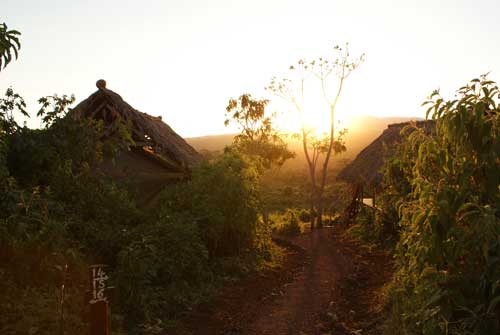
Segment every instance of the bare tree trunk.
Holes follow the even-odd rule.
[[[315,226],[314,224],[315,218],[313,213],[316,206],[316,195],[317,191],[316,182],[315,161],[310,158],[307,146],[307,134],[305,130],[306,129],[302,129],[302,140],[303,148],[306,159],[308,166],[310,176],[311,184],[310,198],[311,206],[311,217],[310,221],[311,225],[311,230],[314,230]]]
[[[317,228],[322,228],[323,226],[323,222],[322,218],[323,212],[322,195],[318,200],[318,206],[317,213],[318,213],[316,225],[317,225]]]
[[[314,230],[315,228],[315,217],[314,213],[315,211],[313,202],[311,202],[310,211],[310,226],[311,230]]]
[[[313,178],[314,172],[314,168],[310,170],[311,176],[311,180],[312,186],[311,184],[310,204],[310,216],[311,230],[315,230],[315,221],[316,217],[315,215],[317,207],[316,196],[316,191],[317,193],[315,182],[315,175]]]
[[[318,208],[318,214],[316,224],[317,228],[323,228],[323,222],[322,220],[323,210],[322,208]]]
[[[334,133],[335,129],[334,118],[334,111],[338,96],[342,87],[342,80],[340,85],[339,92],[334,102],[330,107],[330,141],[329,146],[322,168],[321,183],[318,192],[318,205],[317,203],[318,209],[318,213],[317,224],[318,228],[322,228],[323,199],[323,195],[327,177],[328,169],[329,162],[334,145]]]

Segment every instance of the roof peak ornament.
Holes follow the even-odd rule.
[[[106,87],[106,81],[103,79],[99,79],[96,83],[97,88],[100,89],[105,89]]]

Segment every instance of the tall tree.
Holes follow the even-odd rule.
[[[343,140],[344,131],[335,131],[335,113],[337,104],[343,90],[345,81],[349,76],[364,60],[364,53],[359,57],[351,57],[347,42],[344,47],[335,46],[331,58],[320,58],[308,62],[303,59],[299,60],[296,65],[290,66],[290,70],[296,79],[283,78],[279,79],[274,77],[267,89],[291,104],[297,113],[301,124],[300,136],[302,140],[303,148],[309,172],[311,187],[311,210],[317,213],[316,220],[318,227],[322,227],[322,216],[324,205],[323,197],[331,158],[332,154],[345,151]],[[329,133],[318,143],[312,131],[306,124],[307,117],[305,109],[305,101],[306,85],[311,77],[319,81],[321,89],[321,94],[328,107],[329,119]],[[324,155],[320,171],[316,171],[320,155]],[[311,221],[311,228],[314,229],[314,217]],[[331,85],[333,80],[336,85]]]

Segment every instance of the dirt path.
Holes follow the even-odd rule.
[[[334,249],[330,239],[331,229],[321,229],[309,234],[300,235],[290,241],[307,251],[307,261],[303,270],[295,277],[293,282],[287,285],[282,292],[281,296],[272,303],[263,307],[259,316],[249,328],[240,334],[265,334],[282,335],[315,334],[328,331],[328,325],[324,317],[329,305],[332,300],[334,283],[345,270],[345,264],[341,258],[334,262]]]
[[[227,287],[214,304],[196,314],[191,322],[191,331],[182,333],[214,335],[266,335],[310,335],[333,334],[379,334],[383,315],[378,291],[383,284],[389,280],[391,273],[391,262],[388,256],[380,252],[373,252],[360,247],[357,243],[344,237],[329,227],[288,239],[292,246],[288,248],[287,261],[283,270],[266,274],[257,278],[251,278],[232,287]]]

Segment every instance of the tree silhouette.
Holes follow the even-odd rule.
[[[281,165],[288,159],[294,157],[294,154],[287,149],[287,145],[281,133],[273,126],[273,115],[269,116],[265,114],[265,109],[269,101],[264,99],[259,100],[254,98],[249,94],[243,94],[237,99],[230,99],[226,108],[226,116],[225,125],[227,126],[231,123],[236,124],[241,132],[234,139],[232,147],[253,160],[257,165],[260,170],[269,168],[273,165]]]
[[[311,184],[311,211],[317,213],[317,226],[322,227],[323,197],[331,155],[345,151],[343,140],[345,130],[336,133],[335,124],[335,110],[346,79],[364,60],[364,53],[358,58],[351,58],[347,42],[344,47],[335,46],[332,58],[319,58],[309,62],[303,59],[299,60],[296,65],[290,66],[289,70],[296,79],[282,78],[283,79],[272,78],[271,82],[267,89],[291,104],[297,112],[302,127],[298,136],[302,139],[303,149],[308,167]],[[318,139],[306,125],[305,104],[305,98],[306,82],[312,77],[320,80],[321,93],[329,108],[330,131],[322,139]],[[319,155],[325,155],[319,175],[317,169]],[[328,82],[336,78],[336,88],[332,89]],[[314,228],[314,218],[311,218],[311,228]]]

